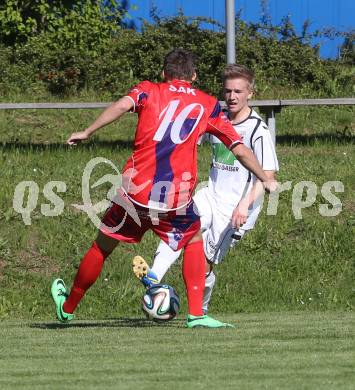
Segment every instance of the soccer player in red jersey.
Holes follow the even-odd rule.
[[[195,88],[190,84],[197,78],[193,53],[183,49],[175,49],[165,57],[163,72],[164,83],[144,81],[133,87],[127,95],[111,105],[84,131],[72,134],[67,142],[70,146],[89,138],[98,129],[116,120],[129,111],[135,111],[138,116],[133,152],[123,168],[122,187],[118,189],[116,198],[104,215],[98,236],[81,261],[69,295],[62,279],[57,279],[53,282],[51,290],[55,303],[58,320],[65,322],[71,320],[75,309],[89,288],[97,279],[101,272],[105,260],[120,242],[134,243],[139,242],[147,230],[151,229],[174,250],[184,248],[183,267],[183,276],[187,292],[188,308],[187,327],[192,328],[196,326],[213,328],[229,326],[202,313],[202,301],[204,286],[205,264],[199,216],[195,210],[192,195],[197,179],[197,142],[201,135],[208,132],[220,139],[233,153],[245,167],[255,174],[264,184],[265,189],[269,191],[275,189],[276,183],[269,180],[251,151],[243,145],[242,140],[223,113],[217,99]]]

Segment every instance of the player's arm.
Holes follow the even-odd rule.
[[[74,145],[81,141],[88,139],[91,135],[99,129],[109,124],[118,119],[125,113],[131,110],[134,106],[134,102],[129,97],[125,96],[115,102],[105,109],[93,123],[83,131],[74,133],[73,133],[66,142],[70,145]]]
[[[264,193],[264,186],[258,179],[254,184],[249,192],[242,198],[237,206],[234,210],[232,214],[232,218],[231,223],[234,228],[239,229],[242,225],[246,223],[248,217],[248,213],[249,207],[257,201]],[[276,182],[275,171],[267,171],[266,169],[265,174],[270,182]]]
[[[279,166],[274,145],[267,127],[264,123],[260,123],[258,128],[251,140],[253,153],[264,170],[267,177],[268,182],[276,182],[275,174],[279,170]],[[244,224],[248,216],[248,210],[250,206],[258,201],[260,197],[264,195],[264,189],[262,183],[258,180],[253,180],[254,184],[251,189],[244,198],[242,198],[232,215],[232,225],[239,228],[241,224]]]

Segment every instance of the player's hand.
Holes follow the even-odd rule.
[[[278,189],[279,185],[277,181],[275,180],[267,180],[269,181],[264,181],[263,184],[264,188],[267,193],[271,193],[276,191]]]
[[[67,141],[67,144],[72,145],[76,145],[76,144],[89,138],[89,135],[84,131],[80,132],[77,132],[72,134]]]
[[[232,214],[232,218],[231,221],[232,227],[238,229],[246,222],[248,215],[248,207],[249,207],[248,203],[246,199],[242,199],[234,210]]]

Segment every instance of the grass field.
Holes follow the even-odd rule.
[[[281,183],[291,181],[292,189],[281,194],[277,214],[273,216],[262,215],[254,231],[242,241],[241,245],[230,253],[224,264],[217,269],[218,283],[211,305],[212,312],[226,313],[255,312],[269,310],[352,310],[354,303],[354,232],[355,228],[354,209],[354,130],[352,108],[339,109],[307,109],[297,108],[284,110],[278,121],[277,151],[280,163],[279,179]],[[84,167],[92,157],[104,156],[121,167],[130,152],[134,117],[127,115],[122,121],[103,130],[90,142],[74,148],[67,147],[64,143],[70,133],[83,128],[99,113],[93,110],[0,111],[0,171],[2,190],[0,194],[0,281],[1,285],[0,318],[51,319],[53,315],[48,293],[50,282],[54,277],[61,276],[70,283],[82,255],[95,236],[95,228],[85,213],[79,211],[71,205],[81,203],[81,177]],[[119,247],[107,263],[102,276],[92,289],[78,311],[78,318],[110,318],[114,312],[123,315],[138,315],[142,291],[130,271],[131,258],[136,254],[141,254],[149,260],[154,253],[158,238],[148,233],[141,244]],[[37,182],[39,194],[36,206],[30,215],[31,225],[25,226],[21,216],[12,208],[15,186],[23,180]],[[315,203],[302,211],[303,219],[296,219],[292,210],[292,197],[294,185],[303,180],[313,181],[318,188]],[[44,217],[40,205],[50,203],[43,195],[44,185],[52,180],[65,182],[66,192],[58,193],[64,202],[63,212],[58,216]],[[320,204],[330,204],[319,192],[326,181],[342,181],[345,192],[335,193],[341,203],[341,209],[335,217],[322,217],[319,212]],[[175,265],[166,280],[178,289],[185,307],[184,289],[179,265]],[[210,159],[210,147],[202,147],[199,154],[200,180],[206,180]],[[108,183],[92,190],[93,202],[103,199],[110,187]],[[111,168],[97,167],[90,183],[108,173],[113,174]]]
[[[279,182],[292,182],[291,190],[282,192],[276,215],[266,216],[264,211],[254,229],[216,270],[218,281],[210,307],[211,314],[237,325],[235,329],[215,330],[189,330],[184,327],[186,304],[179,263],[173,267],[166,280],[177,288],[182,300],[182,310],[179,319],[163,326],[146,321],[139,308],[143,290],[131,273],[131,258],[139,253],[149,260],[154,253],[158,240],[150,232],[139,245],[119,247],[108,261],[99,280],[91,289],[76,312],[76,320],[67,327],[54,322],[54,308],[49,296],[50,281],[61,275],[69,285],[83,254],[95,236],[95,228],[86,215],[71,205],[81,203],[81,178],[84,167],[91,158],[103,156],[122,166],[130,152],[134,119],[130,116],[104,130],[90,142],[71,149],[63,144],[71,132],[82,129],[97,115],[97,111],[12,111],[0,112],[0,376],[0,389],[132,389],[138,388],[207,389],[354,389],[354,367],[354,243],[355,223],[354,126],[352,109],[312,109],[292,108],[283,111],[278,120],[277,151],[280,163]],[[22,181],[32,181],[38,184],[38,199],[30,215],[31,225],[25,225],[20,214],[13,209],[14,188]],[[292,207],[293,190],[299,181],[313,181],[318,189],[313,205],[302,210],[302,219],[296,219]],[[65,182],[66,191],[58,194],[63,200],[63,212],[53,217],[44,217],[40,205],[51,203],[43,196],[44,185],[52,180]],[[330,205],[321,193],[322,185],[329,181],[341,181],[344,192],[334,193],[342,203],[336,216],[326,218],[319,213],[321,203]],[[201,147],[199,157],[200,180],[206,180],[210,159],[209,147]],[[93,203],[104,198],[110,186],[106,184],[92,191]],[[93,174],[92,182],[113,171],[100,166]]]
[[[355,381],[354,360],[354,343],[355,317],[353,313],[335,312],[286,312],[282,313],[243,314],[224,316],[224,319],[234,323],[237,328],[221,330],[185,329],[183,319],[173,321],[165,326],[159,326],[140,318],[115,318],[102,321],[76,321],[67,326],[45,321],[4,321],[0,323],[1,354],[0,359],[0,386],[1,390],[26,389],[184,389],[299,389],[352,389]]]

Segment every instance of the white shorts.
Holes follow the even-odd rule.
[[[203,238],[204,249],[205,255],[208,261],[215,264],[221,263],[228,251],[230,247],[235,245],[245,234],[246,230],[240,228],[239,230],[231,227],[231,219],[233,210],[231,210],[230,216],[227,216],[220,211],[216,201],[206,187],[198,191],[193,198],[201,219],[201,227]]]

